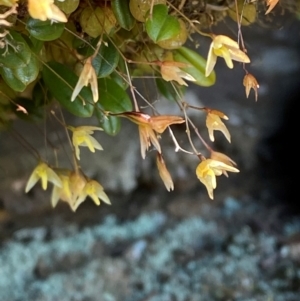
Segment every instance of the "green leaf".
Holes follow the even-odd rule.
[[[163,96],[167,99],[173,101],[175,101],[179,99],[180,91],[183,91],[184,87],[176,84],[176,83],[172,82],[174,83],[168,82],[160,78],[156,78],[156,85],[161,95]],[[178,95],[174,89],[173,85],[178,89],[179,95]]]
[[[39,40],[44,41],[51,41],[59,38],[62,34],[64,30],[64,24],[62,23],[53,23],[52,24],[50,20],[45,21],[41,21],[37,19],[30,18],[27,22],[26,27],[26,28],[30,34],[32,36]]]
[[[104,115],[103,111],[109,111],[115,113],[120,113],[126,111],[132,111],[132,104],[130,99],[126,91],[113,80],[108,78],[98,79],[99,93],[100,97],[96,105],[95,113],[99,122],[101,126],[107,134],[112,135],[116,135],[120,129],[121,124],[119,118],[115,116],[108,116]]]
[[[31,50],[26,41],[22,36],[22,35],[13,31],[9,31],[11,32],[6,36],[7,42],[6,41],[6,46],[2,48],[0,48],[0,64],[4,67],[10,68],[12,69],[21,68],[27,65],[30,60],[32,55]]]
[[[30,42],[31,46],[30,47],[33,52],[38,55],[40,54],[40,50],[41,51],[44,44],[44,42],[35,38],[32,36],[30,36]]]
[[[21,80],[17,78],[17,77],[13,72],[14,69],[6,68],[7,67],[3,67],[1,68],[0,69],[0,73],[2,77],[7,84],[9,86],[15,91],[21,92],[25,90],[26,86]]]
[[[27,86],[28,85],[36,79],[39,73],[39,64],[37,59],[33,56],[32,56],[30,61],[29,61],[27,65],[20,68],[14,69],[3,67],[0,68],[0,72],[5,82],[14,90],[20,92],[24,91]]]
[[[173,16],[168,15],[168,10],[167,6],[162,4],[158,4],[153,7],[153,11],[152,18],[148,18],[146,21],[146,30],[149,36],[155,43],[163,40],[170,39],[180,33],[180,24],[177,18]]]
[[[113,136],[117,135],[120,130],[121,126],[121,121],[119,117],[113,116],[106,116],[101,112],[99,110],[96,116],[99,122],[100,127],[102,127],[105,132],[110,135]]]
[[[59,7],[64,13],[69,14],[70,14],[76,10],[78,6],[80,1],[78,0],[66,0],[63,2],[59,1],[55,1],[55,5]]]
[[[194,83],[201,86],[208,87],[214,85],[216,78],[215,72],[212,72],[207,78],[205,75],[206,60],[200,55],[196,52],[185,47],[181,47],[178,49],[173,51],[173,57],[175,61],[185,63],[189,66],[184,68],[179,68],[181,69],[192,76],[193,76],[196,81],[192,83]]]
[[[111,5],[112,5],[112,9],[117,20],[120,26],[128,31],[129,31],[133,28],[135,24],[135,20],[130,11],[129,6],[129,0],[112,0]]]
[[[108,111],[115,113],[120,113],[126,111],[132,111],[132,104],[127,92],[111,79],[107,78],[102,79],[98,79],[99,95],[100,95],[99,100],[96,105],[103,110]]]
[[[44,66],[42,73],[43,79],[45,83],[51,94],[55,97],[57,101],[71,113],[76,116],[83,117],[88,117],[92,116],[94,108],[92,92],[88,87],[83,87],[81,91],[72,103],[71,101],[71,97],[74,89],[78,80],[78,76],[62,64],[55,62],[51,62]]]
[[[119,53],[113,44],[109,41],[106,42],[101,44],[99,51],[96,57],[94,58],[92,63],[98,77],[105,77],[112,73],[114,71],[118,64],[119,60]]]
[[[31,59],[28,64],[24,67],[15,69],[14,73],[16,74],[17,78],[21,80],[26,86],[28,85],[36,79],[39,73],[39,62],[35,56],[32,56]]]

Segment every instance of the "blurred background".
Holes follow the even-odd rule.
[[[226,123],[232,137],[231,145],[217,132],[213,149],[228,154],[238,165],[241,173],[219,178],[214,200],[209,200],[205,187],[196,179],[195,170],[198,163],[197,158],[175,151],[171,138],[165,133],[162,140],[164,157],[175,182],[175,191],[167,192],[158,175],[155,163],[155,152],[149,152],[145,160],[141,160],[137,128],[124,119],[121,132],[115,137],[108,137],[102,133],[96,135],[105,150],[94,155],[82,149],[81,165],[89,177],[99,180],[112,201],[112,206],[95,207],[91,200],[84,202],[74,214],[65,203],[61,203],[53,210],[50,205],[50,192],[44,192],[38,185],[25,196],[24,189],[27,180],[37,162],[18,144],[19,136],[23,137],[42,153],[51,156],[49,149],[45,148],[42,131],[33,124],[17,121],[12,132],[0,132],[0,301],[7,301],[173,301],[209,301],[213,300],[266,301],[300,301],[300,209],[296,186],[296,127],[296,106],[300,93],[300,26],[296,17],[287,13],[272,16],[276,22],[269,22],[269,17],[259,16],[258,22],[242,29],[251,64],[248,69],[257,79],[260,85],[257,103],[252,90],[247,100],[242,83],[244,72],[237,62],[233,70],[228,70],[223,60],[219,58],[216,67],[217,81],[215,86],[208,89],[189,85],[184,101],[197,106],[205,106],[223,111],[230,118]],[[235,23],[225,18],[212,31],[235,38],[237,30]],[[204,115],[192,110],[188,112],[204,138],[208,141]],[[194,43],[199,39],[199,52],[206,57],[210,41],[193,35]],[[172,114],[174,105],[157,98],[159,111]],[[185,143],[186,136],[183,128],[175,125],[172,129],[180,143]],[[46,131],[55,142],[55,130],[49,123]],[[74,126],[82,124],[77,120],[72,120]],[[200,150],[202,144],[195,142]],[[58,141],[62,145],[68,141]]]

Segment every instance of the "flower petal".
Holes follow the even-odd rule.
[[[27,194],[31,189],[35,184],[36,184],[39,179],[39,177],[36,173],[35,170],[34,170],[29,179],[26,186],[25,191]]]
[[[213,70],[216,63],[217,57],[214,52],[213,49],[213,42],[212,42],[209,49],[207,60],[205,72],[205,76],[208,77],[210,75]]]
[[[158,153],[157,156],[156,161],[160,177],[164,183],[165,186],[168,191],[173,190],[174,190],[174,184],[171,176],[168,170],[161,154]]]
[[[220,48],[224,45],[228,47],[239,49],[239,47],[238,43],[227,36],[223,35],[216,35],[213,40],[213,44],[214,48]]]

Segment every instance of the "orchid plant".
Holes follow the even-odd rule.
[[[198,107],[190,105],[184,95],[184,86],[195,85],[206,87],[213,86],[217,78],[214,70],[218,57],[223,58],[228,68],[233,68],[236,60],[235,68],[243,68],[245,75],[241,82],[245,87],[247,98],[252,88],[257,101],[259,85],[254,75],[247,70],[251,62],[251,54],[245,49],[242,30],[247,13],[247,23],[255,22],[255,7],[257,1],[263,2],[267,15],[278,5],[278,0],[269,0],[246,1],[234,0],[223,3],[221,9],[215,3],[208,0],[204,10],[200,10],[198,1],[177,0],[0,0],[0,130],[9,129],[15,119],[26,115],[35,121],[42,109],[44,118],[51,114],[65,130],[73,158],[73,166],[67,167],[48,161],[38,153],[36,165],[24,189],[26,193],[40,180],[45,191],[48,181],[53,184],[51,203],[54,208],[60,199],[68,204],[74,212],[88,196],[98,206],[101,200],[108,205],[110,201],[101,184],[87,177],[80,167],[80,147],[86,147],[92,152],[103,149],[100,143],[92,136],[95,131],[103,131],[109,135],[116,135],[120,129],[120,118],[126,118],[136,125],[140,138],[141,158],[146,158],[150,149],[155,148],[158,172],[168,192],[174,189],[174,183],[166,165],[167,158],[163,157],[160,136],[166,129],[170,134],[176,150],[195,157],[196,177],[205,185],[209,197],[213,200],[213,192],[217,185],[216,177],[228,172],[239,173],[235,162],[226,155],[213,149],[200,134],[188,113],[188,109],[196,109],[201,114],[205,114],[209,140],[214,141],[214,131],[221,131],[227,140],[231,141],[230,133],[222,119],[228,121],[228,116],[214,108]],[[173,101],[181,109],[181,116],[163,115],[157,110],[154,101],[146,98],[132,83],[134,78],[148,79],[155,82],[157,91],[165,98]],[[238,23],[238,38],[213,33],[213,24],[223,19],[227,15]],[[210,41],[209,53],[204,53],[201,47],[196,51],[185,46],[187,39],[193,40],[193,34]],[[190,145],[180,145],[171,128],[175,124],[185,128]],[[66,124],[63,117],[58,117],[61,108],[81,119],[82,127]],[[199,138],[207,152],[203,154],[194,146],[193,140]],[[99,123],[93,125],[84,121],[95,116]],[[194,138],[188,127],[196,129]],[[146,105],[150,110],[143,110]]]

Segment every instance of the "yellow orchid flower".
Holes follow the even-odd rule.
[[[54,0],[28,0],[28,11],[31,17],[35,19],[38,19],[42,21],[50,20],[53,22],[59,22],[66,23],[68,20],[63,12],[54,4]]]
[[[48,182],[52,182],[55,186],[62,187],[62,183],[60,178],[58,176],[46,163],[42,162],[41,161],[33,171],[27,183],[25,190],[26,193],[31,190],[31,189],[41,178],[42,187],[44,191],[45,189],[46,191]]]
[[[254,90],[255,94],[255,99],[257,102],[258,95],[258,91],[259,85],[256,79],[252,74],[248,73],[244,76],[243,83],[244,87],[245,85],[246,97],[248,98],[250,93],[251,87]]]
[[[60,199],[67,202],[72,199],[72,195],[70,187],[70,182],[69,175],[62,174],[58,174],[59,177],[62,183],[62,186],[60,187],[54,186],[52,192],[51,199],[51,203],[53,208],[56,207],[57,204],[59,200]]]
[[[207,160],[203,160],[197,167],[196,170],[196,174],[201,183],[203,183],[206,187],[208,194],[211,199],[213,199],[213,191],[216,187],[217,185],[216,180],[216,176],[220,176],[224,171],[236,172],[240,171],[236,168],[220,161],[215,160],[211,159],[205,159]]]
[[[93,126],[82,126],[76,127],[68,126],[68,130],[69,128],[73,133],[72,138],[72,142],[75,149],[76,158],[80,161],[80,153],[79,146],[88,147],[90,151],[94,153],[95,149],[102,150],[103,150],[102,146],[99,143],[95,138],[90,135],[94,133],[94,131],[99,130],[99,131],[103,130],[102,128]]]
[[[71,101],[74,101],[77,96],[80,92],[83,87],[88,85],[90,83],[94,102],[97,102],[99,97],[98,92],[98,85],[96,72],[92,64],[92,61],[93,57],[92,56],[88,58],[87,58],[84,65],[82,70],[78,81],[75,87],[71,97]]]
[[[185,79],[191,81],[196,81],[194,77],[180,69],[188,66],[188,64],[180,62],[177,62],[173,60],[173,56],[171,52],[168,52],[164,58],[164,61],[160,62],[161,61],[157,61],[158,65],[160,65],[160,69],[162,77],[165,81],[176,81],[178,84],[188,86],[188,84],[182,79]]]
[[[103,188],[97,181],[93,180],[88,180],[85,185],[72,207],[72,210],[75,211],[82,202],[89,196],[94,202],[98,207],[100,204],[100,199],[107,204],[111,205],[110,201]]]
[[[112,114],[110,115],[123,117],[127,118],[138,125],[140,139],[141,149],[141,155],[144,160],[146,153],[152,143],[157,151],[161,154],[161,148],[156,133],[161,134],[164,132],[167,127],[173,124],[179,124],[185,122],[185,121],[182,117],[170,115],[151,116],[140,112],[136,112],[132,111],[133,112],[127,112]]]
[[[221,131],[229,142],[231,142],[231,136],[228,130],[225,125],[222,121],[221,118],[228,120],[229,118],[224,114],[223,113],[216,110],[208,110],[208,112],[206,120],[206,125],[208,129],[209,135],[210,140],[212,141],[216,140],[214,138],[214,131],[216,130]]]
[[[57,204],[60,199],[61,200],[68,203],[70,206],[72,210],[76,201],[83,189],[86,183],[86,179],[84,178],[80,172],[67,171],[63,170],[58,172],[58,175],[62,182],[62,187],[60,187],[54,186],[52,192],[51,199],[51,203],[54,208]]]
[[[218,152],[212,150],[211,153],[210,157],[211,159],[225,163],[225,164],[233,167],[237,166],[237,163],[231,159],[231,158],[226,155],[222,153]],[[223,174],[227,177],[228,177],[228,175],[227,171],[223,170]]]
[[[165,186],[168,191],[173,190],[174,190],[174,186],[173,181],[162,156],[160,153],[157,153],[157,155],[156,162],[160,177],[164,183]]]
[[[206,66],[205,76],[208,77],[214,68],[218,56],[223,57],[225,61],[227,66],[231,69],[233,68],[233,64],[232,60],[245,63],[249,63],[250,61],[249,57],[240,49],[238,43],[226,36],[222,35],[213,36],[213,40],[210,46]]]

